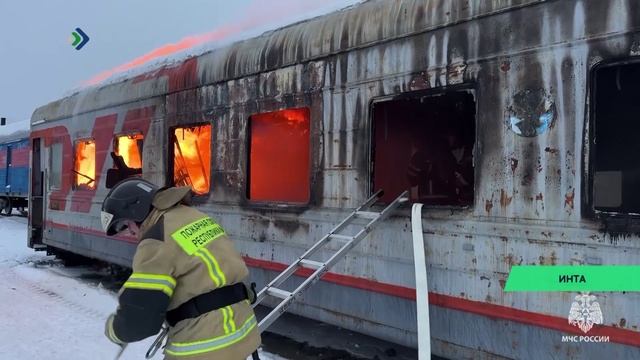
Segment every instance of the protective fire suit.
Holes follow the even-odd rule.
[[[133,272],[120,292],[118,310],[106,323],[107,336],[116,343],[135,342],[156,334],[165,320],[166,312],[177,308],[194,297],[227,286],[241,283],[248,275],[248,270],[243,260],[222,228],[207,215],[190,206],[191,193],[188,187],[164,189],[155,195],[152,203],[153,209],[140,227],[140,240],[133,261]],[[242,300],[231,305],[180,321],[170,328],[165,353],[165,359],[200,360],[210,359],[229,360],[246,359],[259,347],[261,340],[253,310],[248,300]]]

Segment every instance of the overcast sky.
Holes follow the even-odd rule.
[[[61,0],[0,0],[0,116],[7,117],[9,123],[29,118],[36,108],[61,97],[70,90],[78,87],[95,76],[127,63],[167,44],[178,43],[185,38],[213,33],[218,29],[232,28],[238,24],[245,24],[242,31],[250,33],[280,26],[284,24],[331,11],[360,1],[358,0],[109,0],[97,1]],[[69,38],[76,27],[80,27],[91,39],[79,52],[70,45]]]

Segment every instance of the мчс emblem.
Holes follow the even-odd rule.
[[[525,137],[534,137],[544,133],[554,126],[557,115],[553,96],[544,89],[526,89],[520,91],[513,96],[512,103],[507,109],[506,113],[506,124],[515,134]]]
[[[594,324],[603,324],[603,315],[600,307],[594,295],[590,295],[586,291],[575,297],[575,300],[572,304],[568,320],[571,325],[577,325],[585,334],[592,328]]]

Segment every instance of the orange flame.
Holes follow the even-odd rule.
[[[260,114],[251,116],[250,122],[251,140],[250,147],[249,196],[251,200],[264,201],[278,201],[296,203],[306,203],[309,199],[310,189],[309,170],[310,162],[309,151],[310,137],[310,113],[308,108],[298,108]]]
[[[141,150],[138,145],[143,138],[143,134],[136,134],[132,135],[123,135],[117,137],[116,150],[116,155],[121,155],[126,165],[131,168],[138,169],[142,168]]]
[[[85,85],[96,85],[117,73],[120,73],[132,69],[156,59],[180,52],[193,47],[209,42],[219,41],[252,29],[252,28],[263,27],[272,23],[277,20],[281,20],[283,15],[296,16],[302,15],[332,3],[340,3],[340,0],[326,1],[314,1],[310,0],[304,1],[295,0],[271,2],[268,3],[262,2],[262,6],[259,5],[260,1],[254,0],[254,2],[248,6],[248,11],[245,18],[237,21],[230,22],[213,31],[207,33],[186,37],[180,40],[176,43],[172,43],[162,46],[151,51],[126,63],[109,70],[102,72],[82,84]]]
[[[76,147],[76,155],[74,168],[75,170],[75,184],[77,188],[95,189],[96,185],[95,178],[95,158],[96,150],[95,141],[91,140],[82,140],[77,142]]]
[[[187,128],[177,128],[174,132],[175,136],[174,147],[174,183],[178,186],[191,186],[195,194],[204,194],[208,193],[210,189],[211,149],[211,125],[203,125]]]

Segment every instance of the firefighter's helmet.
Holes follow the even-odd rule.
[[[132,221],[140,225],[149,214],[152,208],[152,202],[155,195],[160,188],[150,182],[138,177],[133,177],[124,180],[115,185],[110,191],[103,202],[101,214],[101,222],[104,230],[109,237],[127,229],[127,221]]]

